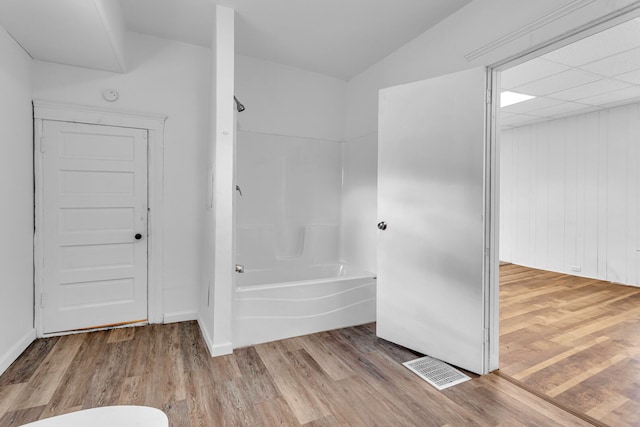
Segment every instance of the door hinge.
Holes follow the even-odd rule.
[[[45,138],[43,137],[41,137],[39,141],[39,149],[40,153],[45,153]]]
[[[486,104],[492,104],[492,91],[489,89],[487,89],[486,94]]]
[[[489,341],[489,330],[490,329],[486,328],[484,329],[483,330],[482,336],[483,340],[483,343],[488,343]]]
[[[46,294],[43,292],[41,292],[40,297],[40,302],[41,308],[45,309],[46,298]]]

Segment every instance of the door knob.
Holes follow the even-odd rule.
[[[134,234],[136,235],[134,236],[136,240],[140,240],[142,237],[143,236],[139,233],[136,233],[138,234]]]
[[[378,229],[382,230],[386,230],[387,226],[387,223],[383,221],[382,221],[377,224]]]

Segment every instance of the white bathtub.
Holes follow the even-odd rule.
[[[234,347],[240,347],[328,330],[356,325],[375,321],[375,305],[376,283],[374,275],[343,264],[325,264],[305,267],[247,271],[236,276],[235,302]]]

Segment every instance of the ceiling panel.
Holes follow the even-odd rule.
[[[610,56],[583,66],[582,69],[592,72],[611,77],[638,69],[640,69],[640,47]],[[637,43],[640,45],[640,38]]]
[[[569,70],[523,85],[516,87],[514,91],[526,94],[540,96],[549,95],[556,92],[588,83],[601,79],[597,75],[578,69],[569,69]]]
[[[521,114],[523,113],[527,113],[557,105],[562,103],[565,101],[544,97],[538,97],[526,101],[510,105],[502,108],[501,111],[508,113],[517,113]]]
[[[552,97],[556,99],[568,101],[576,101],[585,98],[621,89],[632,86],[631,84],[617,80],[604,78],[596,81],[562,91],[553,93]]]
[[[582,114],[633,102],[640,102],[640,19],[634,19],[627,22],[512,68],[502,73],[503,89],[538,96],[534,99],[506,107],[501,111],[507,116],[501,118],[502,127],[509,128],[522,126],[545,120],[552,120],[571,115]],[[552,72],[561,69],[557,74]]]
[[[543,58],[537,58],[502,72],[501,79],[502,88],[506,90],[510,90],[521,85],[547,77],[568,70],[570,67],[549,61]]]
[[[640,86],[632,86],[627,88],[594,96],[585,98],[580,100],[581,103],[593,105],[598,105],[603,106],[608,104],[617,103],[621,101],[634,99],[640,97]]]
[[[341,78],[347,80],[385,57],[459,9],[469,4],[471,0],[274,0],[120,0],[127,25],[130,30],[154,36],[198,44],[207,47],[211,45],[211,29],[213,25],[215,3],[235,9],[235,45],[237,53]]]
[[[523,125],[542,120],[546,120],[546,118],[540,116],[536,116],[523,114],[513,114],[507,117],[501,117],[501,125],[504,127],[510,127]]]
[[[580,103],[568,102],[564,102],[564,103],[536,111],[536,115],[541,115],[547,117],[552,117],[558,115],[569,113],[578,112],[582,110],[590,109],[592,105],[588,105]]]
[[[636,70],[622,74],[616,76],[616,79],[631,83],[638,85],[640,85],[640,69]]]
[[[119,2],[108,0],[55,0],[0,0],[0,23],[15,40],[35,59],[109,71],[125,72],[124,49],[125,28]]]

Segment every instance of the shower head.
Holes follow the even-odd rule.
[[[234,94],[234,100],[236,104],[237,111],[239,112],[243,112],[245,110],[245,106],[241,103],[239,101]]]

